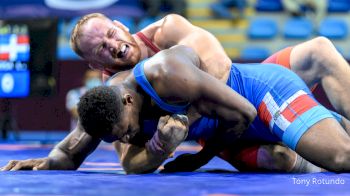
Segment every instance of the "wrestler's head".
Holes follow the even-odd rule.
[[[121,83],[120,85],[107,87],[108,86],[102,86],[96,87],[88,91],[80,98],[80,102],[78,104],[78,111],[80,123],[87,133],[94,137],[97,137],[106,142],[112,142],[118,140],[123,142],[127,142],[132,138],[133,138],[139,129],[138,119],[139,121],[139,113],[138,100],[134,92],[125,88]]]
[[[129,32],[127,27],[120,22],[111,20],[102,14],[94,13],[83,17],[78,21],[71,34],[70,44],[74,51],[80,56],[90,62],[90,64],[93,68],[102,69],[106,69],[115,72],[132,68],[140,59],[141,54],[140,49],[135,40]]]

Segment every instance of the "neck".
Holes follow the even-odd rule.
[[[141,52],[140,61],[151,56],[151,52],[152,52],[142,40],[135,34],[132,35],[139,47]]]

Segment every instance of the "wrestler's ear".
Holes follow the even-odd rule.
[[[133,104],[134,102],[134,101],[133,97],[129,94],[124,94],[122,100],[123,104],[126,105]]]
[[[118,26],[120,28],[124,29],[125,31],[129,32],[129,28],[120,22],[116,20],[113,20],[114,25]]]

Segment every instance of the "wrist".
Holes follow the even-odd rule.
[[[170,147],[173,145],[169,145],[169,143],[162,138],[161,137],[159,131],[156,131],[152,138],[145,145],[147,150],[152,153],[155,154],[163,156],[168,156],[174,151],[176,147]]]

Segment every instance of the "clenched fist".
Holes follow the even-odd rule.
[[[168,115],[160,118],[158,124],[157,130],[159,133],[159,139],[165,142],[170,145],[178,145],[183,141],[185,140],[188,134],[188,120],[187,116],[183,115],[175,114],[171,116]]]
[[[151,152],[162,155],[170,155],[176,148],[179,145],[185,140],[188,134],[188,118],[185,116],[176,114],[171,116],[168,115],[160,118],[158,124],[157,130],[151,140],[146,143],[146,148]]]

